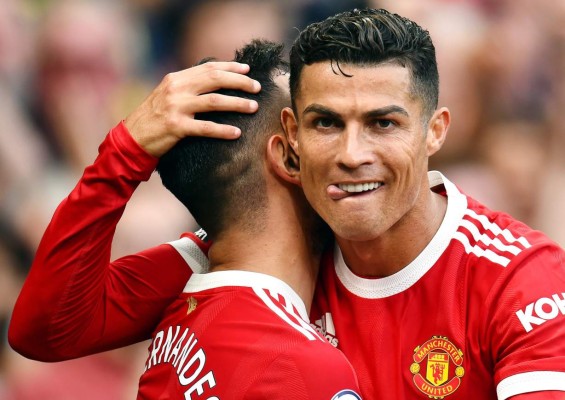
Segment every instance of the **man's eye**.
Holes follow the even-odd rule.
[[[378,128],[382,129],[386,129],[391,127],[391,126],[395,124],[390,120],[382,119],[378,119],[380,120],[376,120],[374,123]]]
[[[332,119],[326,118],[319,118],[314,121],[314,125],[317,127],[324,128],[329,128],[333,126],[334,126],[334,122]]]

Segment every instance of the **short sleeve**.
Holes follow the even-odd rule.
[[[490,346],[491,355],[494,362],[494,376],[499,399],[505,399],[516,394],[547,390],[565,390],[565,252],[555,245],[546,245],[533,247],[522,253],[509,264],[489,296],[489,313],[485,321],[487,342]]]

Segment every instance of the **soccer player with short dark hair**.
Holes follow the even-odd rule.
[[[438,75],[434,47],[428,32],[410,20],[383,10],[356,10],[336,15],[302,30],[290,53],[292,110],[282,112],[289,139],[300,160],[300,180],[308,201],[330,227],[336,239],[335,251],[324,258],[311,318],[332,330],[324,330],[351,361],[358,375],[363,397],[376,399],[542,399],[565,398],[565,251],[543,234],[533,230],[503,212],[493,211],[466,195],[438,171],[428,172],[428,158],[438,151],[446,137],[451,116],[447,108],[438,106]]]

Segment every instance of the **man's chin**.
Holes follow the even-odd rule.
[[[352,223],[352,224],[343,225],[333,227],[332,230],[335,236],[340,240],[348,241],[353,242],[366,242],[371,241],[379,237],[379,233],[372,229],[368,226],[364,226],[358,223],[356,224]]]

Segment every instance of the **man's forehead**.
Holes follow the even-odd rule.
[[[301,84],[306,80],[319,80],[323,73],[326,80],[342,80],[347,83],[349,78],[353,78],[357,76],[362,76],[364,80],[387,82],[392,79],[404,82],[410,84],[411,78],[411,73],[410,68],[393,61],[388,61],[372,64],[368,64],[346,63],[328,60],[305,65],[303,68],[299,78],[299,84]]]
[[[389,102],[402,104],[414,101],[411,91],[411,80],[409,70],[397,64],[385,63],[386,64],[367,65],[345,64],[337,65],[328,61],[305,66],[300,76],[299,89],[295,95],[295,100],[305,106],[309,103],[329,102],[338,105],[356,103],[360,107],[364,103],[368,108],[380,104],[384,107]]]

